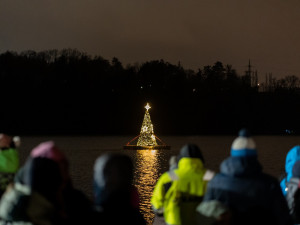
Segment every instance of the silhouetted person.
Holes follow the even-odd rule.
[[[16,181],[4,194],[0,202],[0,213],[1,223],[6,224],[10,222],[13,224],[33,224],[40,225],[47,224],[51,225],[58,224],[64,224],[64,220],[62,214],[62,192],[61,192],[63,184],[62,179],[62,175],[58,165],[55,161],[45,158],[29,158],[22,169],[17,174],[16,179],[20,179],[21,182]]]
[[[239,132],[239,136],[234,141],[231,147],[231,156],[224,160],[221,164],[220,169],[220,173],[215,176],[210,182],[203,201],[201,205],[209,203],[212,200],[216,200],[224,204],[231,210],[232,214],[233,224],[275,224],[282,225],[291,224],[291,219],[286,201],[281,191],[279,183],[277,179],[262,172],[262,168],[257,158],[256,146],[254,141],[247,130],[244,129]]]
[[[151,200],[154,212],[158,214],[163,214],[166,223],[174,225],[187,224],[195,224],[196,218],[196,206],[201,202],[206,189],[207,184],[214,174],[212,171],[207,170],[204,166],[204,158],[198,146],[191,144],[186,144],[181,149],[178,159],[178,168],[175,169],[162,174],[158,180],[155,186]]]
[[[53,141],[48,141],[40,144],[31,151],[30,157],[33,158],[39,157],[46,158],[53,160],[58,163],[63,179],[62,195],[63,199],[63,210],[65,218],[65,223],[72,224],[81,224],[88,223],[90,215],[92,211],[92,206],[93,208],[92,202],[84,193],[77,189],[73,186],[71,177],[69,171],[69,163],[64,153],[57,147]]]
[[[137,191],[132,184],[133,180],[133,165],[130,157],[122,154],[104,154],[97,159],[94,166],[94,200],[96,212],[94,218],[96,224],[107,224],[111,225],[128,224],[145,225],[146,223],[142,215],[139,211],[137,199]]]
[[[12,221],[17,222],[24,221],[35,224],[83,224],[87,223],[91,220],[92,204],[90,200],[81,192],[73,188],[69,174],[67,160],[63,153],[55,146],[54,142],[51,141],[47,142],[43,142],[33,149],[24,166],[20,169],[15,177],[15,181],[13,187],[6,192],[0,204],[0,217],[8,221]]]

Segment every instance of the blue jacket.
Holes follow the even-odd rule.
[[[294,146],[292,149],[291,148],[287,154],[286,158],[285,167],[286,176],[281,180],[280,184],[282,191],[285,197],[287,193],[286,187],[286,183],[291,179],[292,175],[292,170],[293,166],[297,160],[300,160],[300,146],[298,145],[299,146]]]
[[[210,182],[206,193],[204,197],[204,201],[217,200],[229,207],[234,212],[234,224],[278,224],[282,225],[286,224],[290,224],[290,217],[286,201],[281,191],[279,183],[277,179],[262,172],[262,168],[255,155],[254,157],[230,157],[223,161],[220,167],[220,173],[215,176]]]

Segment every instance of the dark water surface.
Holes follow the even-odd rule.
[[[92,199],[92,188],[93,166],[96,158],[106,152],[119,152],[127,154],[133,159],[135,166],[135,176],[134,185],[138,188],[140,195],[140,207],[143,214],[147,221],[152,224],[154,215],[151,209],[150,200],[154,186],[159,176],[168,169],[168,163],[170,156],[179,153],[181,147],[187,143],[193,143],[198,145],[202,151],[205,159],[205,167],[218,172],[220,163],[229,156],[231,143],[236,136],[169,136],[160,138],[168,145],[171,145],[171,150],[123,150],[123,145],[134,137],[128,136],[25,136],[20,138],[22,142],[20,150],[21,163],[22,165],[29,154],[30,150],[43,141],[53,140],[57,145],[66,155],[70,163],[70,168],[73,181],[75,187],[81,190]],[[265,172],[278,178],[284,171],[284,166],[286,153],[295,145],[300,145],[300,136],[258,136],[253,137],[256,142],[259,160],[263,166]]]

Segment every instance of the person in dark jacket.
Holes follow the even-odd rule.
[[[68,162],[62,151],[57,147],[53,141],[49,141],[41,143],[32,150],[24,166],[18,172],[15,177],[13,187],[6,192],[3,197],[0,204],[0,216],[3,221],[13,221],[17,223],[21,221],[36,224],[62,224],[66,225],[73,224],[90,224],[92,212],[92,202],[81,192],[75,189],[72,184],[68,169]],[[15,212],[18,212],[17,216]]]
[[[39,158],[29,158],[21,169],[17,173],[14,184],[9,188],[6,191],[3,195],[0,202],[0,224],[23,224],[46,225],[60,225],[64,224],[64,218],[61,213],[62,207],[62,185],[63,187],[62,176],[58,164],[51,159],[37,157]]]
[[[107,153],[97,158],[94,167],[94,194],[95,214],[94,219],[97,224],[112,225],[126,224],[145,225],[146,222],[139,210],[137,202],[137,191],[132,184],[133,180],[133,164],[129,156],[121,154],[111,154]]]
[[[69,163],[64,153],[57,146],[53,141],[47,141],[41,143],[32,150],[30,154],[30,158],[47,158],[52,160],[56,162],[59,166],[62,177],[63,186],[62,187],[62,202],[63,206],[62,211],[64,214],[66,224],[83,224],[88,223],[91,214],[93,209],[93,205],[91,200],[81,191],[75,188],[73,185],[71,177],[69,170]]]
[[[226,159],[221,163],[220,172],[209,182],[207,191],[201,204],[208,204],[209,201],[216,200],[228,207],[232,213],[232,224],[274,224],[283,225],[292,224],[291,219],[286,201],[281,191],[279,183],[277,179],[267,174],[263,173],[261,165],[258,160],[255,142],[251,137],[248,130],[243,129],[239,132],[239,136],[235,139],[231,147],[231,156]]]

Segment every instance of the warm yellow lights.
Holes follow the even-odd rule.
[[[148,102],[147,105],[145,107],[146,111],[144,117],[140,134],[137,144],[137,146],[156,146],[157,144],[156,139],[154,133],[153,125],[150,118],[149,109],[151,108]]]
[[[160,149],[170,149],[170,146],[167,146],[161,139],[157,137],[154,133],[153,125],[151,121],[149,112],[150,106],[148,102],[145,107],[146,110],[145,113],[140,132],[140,134],[127,143],[124,147],[124,149],[129,149],[146,150],[150,150],[152,151]],[[137,143],[135,144],[130,144],[132,143]],[[159,142],[159,145],[156,143]],[[154,153],[156,152],[151,152]]]

